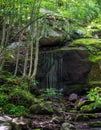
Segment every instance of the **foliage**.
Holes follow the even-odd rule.
[[[28,91],[19,89],[20,88],[15,88],[13,92],[12,90],[12,92],[9,96],[9,102],[10,102],[16,105],[22,105],[26,107],[30,106],[34,101],[35,97]]]
[[[53,97],[51,96],[56,96],[57,95],[58,96],[62,96],[62,94],[57,91],[59,90],[55,90],[57,89],[50,87],[52,88],[48,88],[44,91],[44,95],[43,93],[42,96]]]
[[[8,100],[8,96],[3,94],[4,95],[0,94],[0,106],[5,106],[3,105],[7,104]]]
[[[88,23],[93,19],[99,16],[99,18],[92,22],[92,27],[90,28],[89,31],[89,36],[91,36],[91,31],[90,29],[95,26],[95,22],[97,24],[97,28],[101,28],[101,26],[97,23],[101,22],[101,15],[98,15],[101,13],[101,9],[100,4],[98,0],[87,0],[83,1],[79,0],[39,0],[37,3],[37,0],[7,0],[1,0],[0,3],[0,64],[0,100],[0,110],[4,109],[6,111],[11,114],[18,115],[22,115],[29,112],[28,109],[30,106],[34,104],[35,100],[35,96],[31,94],[30,89],[32,87],[38,83],[34,80],[32,80],[36,78],[31,78],[31,75],[34,75],[34,71],[35,69],[33,63],[33,54],[35,53],[35,49],[34,46],[39,44],[39,40],[42,34],[43,30],[43,28],[44,30],[50,26],[47,25],[47,21],[52,19],[55,23],[56,19],[63,21],[63,26],[64,24],[64,20],[67,24],[60,30],[64,29],[65,30],[67,35],[67,31],[69,34],[72,30],[76,29],[81,26],[87,26]],[[93,44],[97,46],[100,42],[101,44],[101,40],[90,39],[91,42],[88,43],[87,39],[83,40],[82,38],[83,42],[82,44],[86,44],[87,49],[92,52],[97,53],[97,51],[96,46],[92,47],[92,43]],[[10,51],[9,45],[13,45],[10,43],[18,41],[20,45],[22,40],[23,41],[30,41],[27,45],[23,45],[24,47],[24,52],[21,51],[17,45],[17,50],[13,51],[13,46]],[[99,91],[97,90],[92,91],[92,89],[90,93],[89,91],[89,96],[92,101],[92,97],[91,93],[93,93],[93,97],[95,102],[95,107],[100,104],[100,98]],[[53,88],[48,88],[44,91],[43,96],[47,96],[51,97],[57,95],[61,95],[58,91]],[[12,63],[10,67],[13,69],[14,76],[10,73],[5,71],[1,71],[7,64],[7,62],[13,59],[15,67],[14,69]],[[17,77],[17,73],[21,66],[23,66],[23,71],[21,68],[20,72],[21,71],[20,75],[24,77]],[[59,29],[59,25],[56,25],[55,29]],[[45,109],[43,110],[46,110],[48,103],[45,107],[45,103],[44,105]],[[45,27],[44,29],[43,27],[43,20],[44,22]],[[41,100],[37,103],[41,104],[39,103],[44,100]],[[20,62],[19,61],[21,60],[20,59],[24,61]],[[82,41],[78,41],[76,42],[80,42]],[[38,62],[38,58],[37,56],[37,60]],[[36,63],[35,68],[37,65]],[[28,55],[25,54],[27,53]],[[37,55],[38,57],[38,52]],[[51,109],[51,104],[50,107]]]
[[[28,114],[29,112],[29,110],[23,106],[16,106],[13,104],[6,104],[3,108],[6,112],[7,113],[11,114],[15,116],[19,116]]]
[[[91,101],[94,101],[94,103],[93,107],[95,108],[101,106],[101,88],[99,87],[95,87],[97,88],[93,88],[88,92],[88,96]]]

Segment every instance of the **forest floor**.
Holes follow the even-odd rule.
[[[96,112],[82,112],[78,109],[76,105],[78,104],[78,101],[72,101],[74,102],[67,100],[69,99],[63,98],[62,100],[61,98],[61,103],[62,101],[65,105],[65,111],[64,108],[61,110],[64,110],[58,113],[59,109],[60,110],[62,109],[59,107],[64,107],[60,105],[58,101],[58,104],[57,102],[53,102],[53,109],[54,107],[56,111],[55,114],[51,115],[31,115],[26,118],[28,118],[32,119],[31,120],[31,128],[34,130],[101,130],[101,114],[100,112],[94,113]],[[83,96],[78,99],[79,100],[84,98],[84,96]],[[67,109],[66,111],[66,107],[67,105]],[[69,107],[70,109],[70,110],[68,109]]]

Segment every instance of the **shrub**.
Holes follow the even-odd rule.
[[[101,88],[99,87],[95,87],[97,88],[93,88],[88,92],[88,96],[91,101],[94,101],[94,108],[101,106]]]
[[[8,104],[4,106],[4,109],[6,112],[7,113],[17,116],[25,115],[29,113],[28,109],[23,106],[16,106],[12,104]]]

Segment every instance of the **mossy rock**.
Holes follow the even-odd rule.
[[[62,117],[58,116],[54,116],[52,119],[53,122],[57,124],[60,124],[64,122],[64,119]]]
[[[89,112],[89,113],[94,111],[94,104],[92,102],[91,104],[82,106],[80,109],[81,112]]]
[[[88,60],[95,63],[101,60],[101,39],[87,38],[81,38],[83,39],[74,40],[71,44],[74,46],[78,47],[82,47],[86,49],[87,51],[88,49],[89,55],[89,59],[86,60]]]
[[[78,114],[75,119],[77,121],[88,121],[89,119],[88,115],[82,114]]]
[[[92,66],[91,70],[88,77],[90,83],[96,81],[98,82],[99,80],[101,85],[101,71],[100,62],[97,63],[94,63]]]
[[[100,121],[98,122],[90,122],[87,124],[91,127],[100,127],[101,129],[101,122]]]
[[[30,107],[36,99],[30,92],[24,90],[18,89],[16,88],[12,93],[11,91],[11,95],[10,93],[8,100],[9,98],[9,102],[15,105],[22,105],[26,107]]]
[[[49,114],[53,114],[54,112],[52,105],[52,102],[48,101],[46,101],[41,103],[35,104],[33,104],[30,108],[30,113],[33,114],[45,114],[45,115]]]
[[[98,117],[98,115],[93,113],[89,114],[88,113],[88,117],[91,119],[97,119]]]
[[[95,104],[94,103],[90,103],[92,104],[82,106],[80,109],[80,111],[86,113],[87,111],[87,113],[100,112],[101,110],[101,106],[100,105],[95,107]]]
[[[82,106],[91,104],[93,101],[87,100],[82,100],[84,101],[79,101],[77,105],[77,109],[80,109]]]
[[[86,45],[84,46],[91,45],[96,45],[94,46],[99,45],[100,48],[101,46],[101,39],[87,38],[83,38],[81,39],[75,40],[71,43],[74,45]]]

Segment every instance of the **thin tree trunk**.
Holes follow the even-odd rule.
[[[4,16],[3,27],[2,33],[3,31],[2,36],[1,46],[4,47],[4,45],[6,34],[6,18]]]
[[[35,56],[34,65],[34,69],[32,74],[31,79],[34,79],[34,81],[37,73],[38,62],[39,54],[39,39],[37,39],[36,44],[36,49]]]
[[[26,76],[27,72],[27,68],[28,60],[28,56],[29,52],[28,54],[28,48],[26,48],[25,60],[24,65],[23,76]]]
[[[21,45],[18,45],[17,55],[16,60],[16,65],[14,75],[15,77],[17,74],[19,61],[20,51],[20,46]],[[22,43],[21,42],[19,39],[19,44]]]
[[[30,60],[30,65],[28,77],[29,76],[30,78],[32,71],[33,59],[33,39],[31,42],[31,46],[29,47],[31,47]]]

